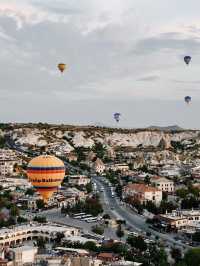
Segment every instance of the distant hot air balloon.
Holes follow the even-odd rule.
[[[61,72],[62,74],[66,68],[66,64],[62,63],[59,63],[58,66],[58,68]]]
[[[187,65],[189,65],[189,64],[191,60],[191,56],[186,56],[185,55],[184,60]]]
[[[185,98],[184,99],[187,104],[189,104],[191,102],[192,98],[189,96],[185,96]]]
[[[115,119],[117,123],[118,121],[119,123],[120,119],[121,114],[119,113],[114,113],[114,119]]]
[[[54,156],[46,155],[42,155],[37,157],[36,157],[31,160],[28,165],[27,172],[28,178],[29,180],[36,189],[41,195],[45,203],[46,202],[47,202],[54,192],[56,192],[62,181],[65,175],[65,167],[63,162],[59,159]]]

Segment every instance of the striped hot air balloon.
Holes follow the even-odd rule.
[[[47,202],[48,200],[52,195],[57,190],[61,183],[65,175],[65,167],[63,162],[59,159],[54,156],[46,155],[42,155],[37,157],[36,157],[31,160],[28,166],[27,172],[28,178],[29,180],[36,189],[41,195],[44,201]]]

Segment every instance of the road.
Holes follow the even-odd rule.
[[[140,233],[145,235],[147,231],[151,233],[153,237],[158,236],[160,240],[161,240],[170,246],[174,246],[174,245],[182,249],[186,249],[191,248],[191,247],[183,243],[177,241],[169,234],[163,234],[154,230],[149,228],[145,221],[146,220],[144,217],[133,212],[130,208],[123,205],[120,202],[116,197],[112,197],[111,191],[109,187],[102,181],[102,177],[93,176],[93,180],[97,185],[99,191],[103,188],[104,192],[100,194],[101,196],[101,200],[107,213],[116,218],[125,220],[127,225],[132,228],[133,231],[140,232]]]
[[[60,224],[69,225],[67,226],[72,226],[80,228],[83,233],[88,234],[86,233],[94,234],[92,231],[92,227],[97,224],[97,222],[93,223],[88,223],[84,221],[78,219],[74,219],[65,215],[61,214],[61,210],[60,208],[58,209],[53,209],[41,211],[39,214],[46,217],[48,221],[53,222]],[[105,240],[106,239],[111,239],[109,238],[116,239],[117,239],[115,232],[116,231],[110,228],[105,228],[104,233]]]

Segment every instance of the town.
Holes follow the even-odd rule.
[[[199,157],[200,137],[200,131],[178,130],[177,131],[150,129],[127,130],[96,127],[59,126],[39,123],[40,124],[1,124],[0,141],[0,265],[97,265],[129,266],[150,265],[178,265],[190,259],[193,253],[198,251],[200,240],[200,211],[199,207],[200,179],[200,161]],[[48,200],[44,201],[41,196],[40,190],[34,187],[27,175],[31,160],[41,156],[59,158],[65,167],[64,179],[61,184]]]

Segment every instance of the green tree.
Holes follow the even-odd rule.
[[[87,184],[86,187],[87,193],[91,193],[93,191],[92,184],[91,182]]]
[[[92,147],[93,152],[96,153],[97,157],[103,160],[106,156],[107,152],[105,147],[102,143],[98,142]]]
[[[120,239],[124,236],[124,232],[122,228],[121,224],[119,224],[117,229],[116,232],[117,237],[121,238]]]
[[[200,266],[200,248],[192,248],[194,249],[190,249],[185,253],[184,260],[185,264],[188,266],[196,265],[194,266]]]
[[[87,243],[86,241],[83,247],[83,248],[87,250],[96,252],[98,249],[95,242],[91,241],[87,241]]]
[[[46,217],[44,216],[36,216],[32,219],[35,221],[39,223],[47,223]]]
[[[111,219],[110,215],[108,214],[104,214],[103,217],[103,219],[107,220]]]
[[[182,253],[180,249],[178,248],[172,248],[171,250],[171,254],[172,258],[176,261],[174,262],[177,263],[182,259]]]
[[[176,192],[176,195],[179,197],[183,199],[186,198],[187,194],[188,196],[188,190],[183,188],[181,188],[182,189],[178,189]]]
[[[26,218],[19,216],[17,219],[17,223],[21,224],[22,223],[26,223],[28,220]]]
[[[200,232],[199,231],[195,232],[192,236],[192,240],[196,242],[200,242]]]
[[[58,232],[57,231],[55,240],[56,244],[61,244],[62,240],[65,236],[63,232]]]
[[[174,204],[174,203],[162,200],[159,208],[158,209],[158,213],[165,214],[166,212],[166,211],[170,213],[174,210],[177,209],[177,205]]]
[[[92,227],[92,232],[97,233],[95,234],[103,235],[104,233],[104,228],[101,226],[96,225]]]
[[[151,184],[151,180],[149,176],[147,174],[144,179],[144,183],[148,185],[150,185]]]
[[[186,198],[182,200],[181,204],[181,208],[183,209],[187,209],[198,208],[199,206],[199,202],[198,198],[196,198],[193,196]]]
[[[38,199],[36,202],[37,208],[39,209],[43,209],[45,205],[44,201],[42,199]]]
[[[0,136],[0,148],[4,148],[6,143],[6,141],[4,137],[2,136]]]
[[[36,244],[38,248],[43,249],[45,248],[46,242],[44,238],[43,237],[39,237],[37,240],[37,244]]]
[[[19,210],[17,206],[16,205],[12,205],[10,209],[10,215],[14,217],[20,216],[19,215]]]
[[[130,246],[135,248],[141,251],[145,251],[147,249],[147,245],[144,240],[143,237],[139,236],[135,237],[136,236],[129,236],[127,240],[127,242]]]
[[[25,193],[27,195],[33,196],[35,192],[36,191],[32,188],[28,188]]]
[[[94,197],[90,197],[86,199],[85,206],[85,211],[88,213],[93,214],[91,215],[96,216],[103,212],[103,208],[98,196],[92,196]]]
[[[121,199],[122,197],[122,193],[123,189],[121,185],[119,183],[116,187],[116,192],[117,196]]]
[[[169,264],[167,260],[167,255],[164,249],[162,248],[160,248],[160,249],[155,246],[153,246],[150,250],[150,260],[152,264],[152,265],[157,266],[169,266]]]

